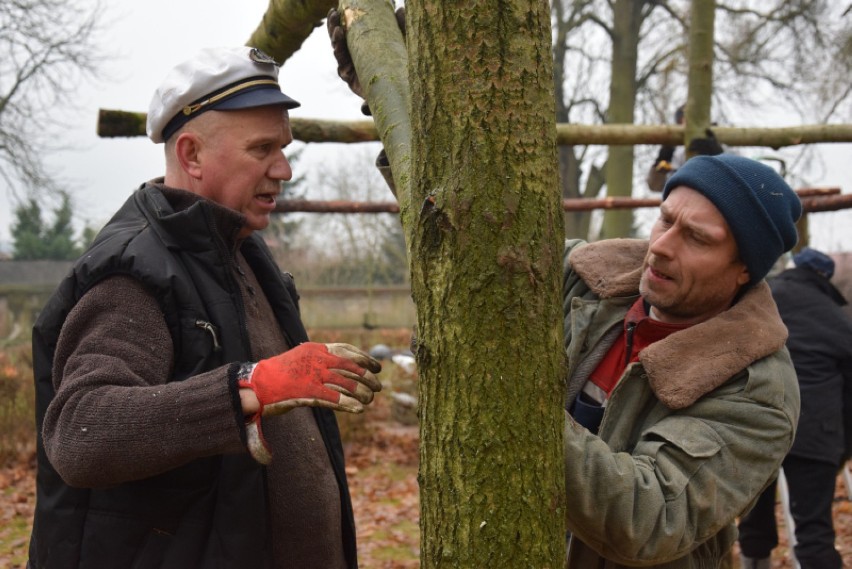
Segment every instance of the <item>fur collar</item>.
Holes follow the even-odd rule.
[[[779,350],[786,344],[787,330],[781,319],[767,283],[762,280],[745,293],[740,300],[729,309],[711,319],[675,333],[643,350],[639,358],[649,379],[649,384],[659,400],[671,409],[682,409],[692,404],[700,397],[716,388],[754,362]],[[584,245],[571,252],[569,260],[575,271],[600,299],[637,295],[642,264],[647,248],[647,241],[632,239],[614,239]]]

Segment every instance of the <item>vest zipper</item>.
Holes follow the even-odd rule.
[[[211,216],[208,218],[211,225],[212,235],[218,237],[217,249],[219,249],[220,254],[224,254],[225,260],[225,276],[231,288],[231,293],[234,297],[238,315],[241,340],[246,356],[246,358],[250,358],[252,353],[248,332],[247,318],[246,311],[240,292],[239,284],[233,274],[231,269],[235,266],[240,268],[236,261],[236,256],[239,249],[239,245],[236,240],[237,231],[235,229],[230,236],[232,247],[228,246],[228,242],[219,228],[215,219]]]
[[[210,334],[212,338],[214,351],[218,353],[222,349],[218,339],[217,333],[215,327],[212,323],[200,319],[195,322],[196,327],[200,328],[206,331]]]

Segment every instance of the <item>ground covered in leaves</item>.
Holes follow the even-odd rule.
[[[418,448],[418,431],[416,426],[406,425],[391,419],[389,409],[374,408],[372,415],[365,413],[362,419],[348,423],[341,422],[343,428],[358,429],[350,441],[346,443],[347,470],[358,532],[360,566],[365,569],[406,569],[419,567],[419,502],[417,482]],[[33,452],[12,462],[0,469],[0,568],[24,569],[34,506],[35,484],[35,464]],[[376,402],[383,406],[384,399]]]
[[[382,378],[386,387],[364,414],[356,415],[339,414],[347,461],[347,470],[357,525],[360,566],[364,569],[410,569],[419,567],[419,498],[417,482],[418,454],[418,429],[413,411],[395,405],[392,392],[410,392],[410,379],[398,371]],[[0,468],[0,568],[24,569],[34,505],[35,483],[35,455],[30,449]],[[834,510],[838,549],[844,558],[844,566],[852,568],[852,506],[846,489],[839,476]],[[781,544],[773,553],[772,569],[792,568],[779,505],[779,529]]]
[[[346,444],[347,468],[358,530],[360,566],[364,569],[411,569],[419,567],[419,503],[416,477],[418,458],[418,427],[398,423],[388,417],[361,423],[363,429],[356,439]],[[0,568],[21,569],[25,568],[26,552],[34,504],[34,462],[31,457],[0,468]],[[835,526],[838,532],[837,547],[843,556],[845,567],[852,567],[852,504],[843,485],[839,481],[835,506]],[[779,524],[781,544],[773,553],[772,569],[792,569],[779,507]]]

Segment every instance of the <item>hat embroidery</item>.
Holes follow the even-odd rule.
[[[214,103],[239,91],[259,85],[273,85],[278,86],[278,81],[271,79],[262,79],[245,82],[235,86],[225,91],[196,104],[188,105],[182,109],[182,113],[187,116],[191,115],[204,107]]]
[[[249,53],[249,58],[253,61],[257,63],[266,64],[270,64],[278,66],[278,63],[269,55],[257,48],[252,48]]]

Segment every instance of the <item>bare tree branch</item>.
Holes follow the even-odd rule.
[[[331,8],[337,5],[336,0],[317,0],[307,2],[303,0],[269,0],[269,5],[260,23],[249,39],[247,45],[259,48],[273,57],[280,62],[284,62],[296,52],[314,29],[320,24]]]
[[[87,9],[59,0],[16,0],[0,3],[0,177],[8,184],[13,200],[21,198],[24,193],[56,190],[56,176],[47,170],[43,162],[48,150],[57,148],[55,135],[64,124],[56,109],[74,108],[72,96],[76,85],[84,79],[97,79],[97,68],[103,61],[96,43],[103,11],[99,2]]]

